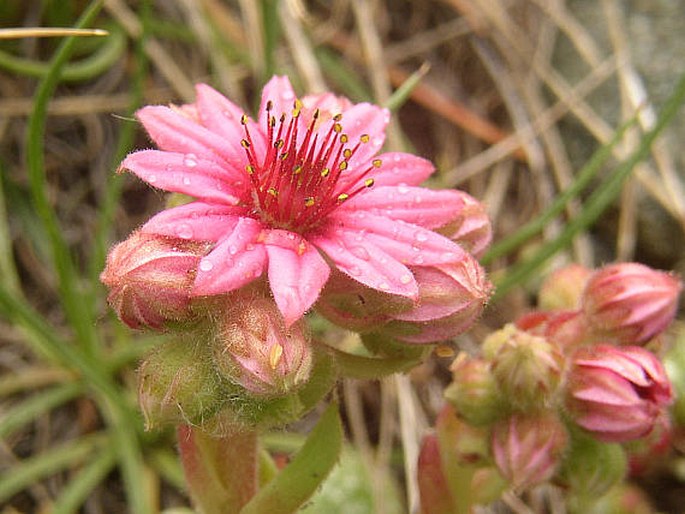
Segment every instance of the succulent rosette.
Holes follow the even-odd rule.
[[[462,261],[466,253],[459,244],[433,231],[457,219],[465,206],[463,195],[456,191],[435,191],[417,186],[434,171],[430,161],[401,152],[378,153],[384,142],[389,110],[366,103],[355,104],[329,93],[297,98],[287,77],[273,77],[264,88],[257,119],[249,118],[242,109],[207,85],[198,84],[196,103],[179,106],[147,106],[136,113],[158,149],[141,150],[128,155],[121,166],[154,187],[194,197],[190,203],[164,210],[143,225],[140,232],[206,244],[211,247],[198,263],[190,295],[194,297],[213,296],[236,290],[264,275],[287,325],[293,324],[315,303],[333,268],[371,289],[417,301],[420,288],[410,266],[451,265]]]

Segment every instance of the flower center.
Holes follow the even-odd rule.
[[[240,142],[247,154],[248,162],[245,169],[251,181],[256,215],[271,226],[302,233],[315,226],[342,203],[374,184],[374,178],[365,178],[373,169],[381,167],[381,160],[375,159],[368,168],[359,172],[348,191],[339,189],[338,184],[345,173],[356,172],[348,169],[349,161],[361,145],[369,142],[369,136],[363,133],[353,147],[348,146],[349,140],[340,123],[343,114],[333,115],[329,129],[322,132],[316,131],[321,112],[316,108],[304,136],[298,137],[298,119],[301,115],[302,103],[296,99],[289,117],[282,113],[279,119],[271,114],[273,105],[270,100],[266,105],[266,122],[267,146],[261,162],[256,153],[247,123],[247,116],[243,115],[241,121],[245,131],[245,138]]]

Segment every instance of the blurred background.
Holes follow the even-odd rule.
[[[158,512],[188,505],[170,431],[145,432],[135,404],[135,364],[158,339],[125,329],[108,310],[98,276],[109,246],[127,235],[164,204],[165,196],[131,177],[114,175],[120,161],[130,150],[152,146],[132,114],[142,105],[193,102],[193,83],[208,82],[250,113],[258,106],[260,88],[274,74],[287,74],[300,94],[330,91],[350,98],[389,106],[395,112],[386,147],[416,153],[434,161],[437,170],[428,187],[464,189],[487,205],[498,242],[548,210],[561,193],[577,182],[579,171],[601,147],[607,158],[592,170],[591,181],[524,244],[487,255],[484,262],[501,291],[477,327],[458,341],[463,348],[475,347],[485,334],[529,309],[538,280],[556,266],[573,261],[592,266],[615,260],[637,260],[661,269],[685,271],[684,112],[682,108],[650,148],[644,143],[685,68],[685,2],[681,0],[202,0],[0,0],[0,27],[72,27],[87,13],[87,26],[108,30],[108,36],[78,38],[64,54],[64,38],[0,37],[0,512]],[[309,512],[417,512],[415,462],[419,439],[442,405],[442,389],[449,380],[450,352],[444,349],[409,374],[378,382],[348,381],[341,385],[348,435],[356,451],[344,459],[336,487],[309,507]],[[641,483],[656,505],[665,512],[680,512],[685,466],[678,453]],[[627,161],[632,173],[614,189],[609,208],[591,214],[585,201]],[[267,440],[272,450],[287,453],[298,445],[298,435],[272,434]],[[613,141],[616,131],[629,120],[634,121],[620,142]],[[58,76],[53,59],[67,58]],[[512,504],[494,509],[528,512]],[[344,337],[325,328],[323,337]],[[571,231],[572,220],[588,218]],[[550,247],[549,258],[537,258]]]

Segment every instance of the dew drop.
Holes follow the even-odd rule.
[[[411,281],[412,283],[412,276],[408,274],[405,274],[400,277],[400,282],[405,285],[410,283]]]
[[[148,182],[152,184],[156,182],[157,180],[157,179],[156,175],[152,174],[153,175],[149,175],[149,177],[147,179]]]
[[[253,251],[255,249],[255,245],[251,243],[250,243],[246,245],[245,250],[248,251]]]
[[[414,201],[417,205],[418,204],[422,203],[423,198],[419,195],[417,195],[416,197],[415,195]]]
[[[422,255],[418,255],[414,258],[413,262],[414,264],[419,265],[423,264],[425,260],[423,256]]]
[[[455,253],[453,252],[445,252],[442,256],[442,258],[444,262],[448,262],[452,261],[457,257]]]
[[[378,284],[378,288],[382,290],[386,290],[389,289],[390,286],[389,285],[387,282],[382,282]]]
[[[409,187],[408,187],[405,185],[399,185],[397,188],[397,189],[400,194],[405,194],[409,192]]]
[[[232,246],[229,246],[229,254],[234,255],[238,252],[238,248],[234,245],[230,245]]]
[[[353,266],[348,269],[349,273],[354,276],[358,276],[362,273],[361,272],[360,268],[356,266]]]
[[[193,232],[191,227],[187,224],[180,224],[176,229],[176,233],[180,238],[185,239],[191,239],[193,236]]]
[[[415,236],[415,239],[420,242],[424,242],[427,241],[428,237],[426,233],[421,231],[422,232],[417,232]]]
[[[351,253],[362,260],[369,260],[370,256],[368,252],[364,247],[360,246],[356,246],[350,249]]]
[[[192,168],[196,166],[197,166],[198,162],[197,161],[197,156],[194,154],[190,153],[185,155],[184,159],[183,163],[184,162],[185,166]]]
[[[199,264],[199,269],[204,272],[208,272],[212,270],[214,266],[212,262],[210,260],[206,259],[202,259]]]
[[[185,186],[190,185],[191,181],[189,177],[183,177],[182,181]]]
[[[291,232],[288,232],[286,236],[288,239],[293,240],[296,238],[295,234]]]

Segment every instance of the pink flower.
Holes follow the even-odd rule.
[[[624,442],[640,438],[650,433],[662,415],[666,406],[672,402],[672,388],[662,365],[654,354],[638,346],[618,347],[606,344],[600,344],[578,350],[572,357],[572,365],[567,378],[566,403],[571,418],[577,424],[593,434],[595,438],[605,442]]]
[[[673,320],[676,313],[679,295],[682,287],[680,281],[673,275],[652,269],[647,266],[636,263],[618,263],[603,267],[591,275],[581,299],[583,311],[593,332],[600,336],[607,337],[622,344],[642,344],[664,331]]]
[[[199,263],[192,292],[194,296],[218,295],[235,290],[267,273],[272,294],[288,326],[301,317],[316,300],[333,266],[367,287],[416,300],[420,289],[408,265],[438,265],[460,262],[465,253],[459,245],[432,231],[453,219],[463,208],[461,196],[455,191],[434,191],[417,187],[434,169],[428,161],[408,154],[392,152],[376,156],[382,146],[390,113],[385,109],[364,103],[355,105],[331,94],[306,96],[299,101],[286,77],[273,77],[264,88],[258,118],[252,121],[239,107],[205,84],[198,85],[196,103],[179,107],[148,106],[136,114],[160,150],[142,150],[129,155],[120,165],[155,187],[192,196],[196,201],[163,211],[143,225],[142,232],[211,243],[214,247]]]

